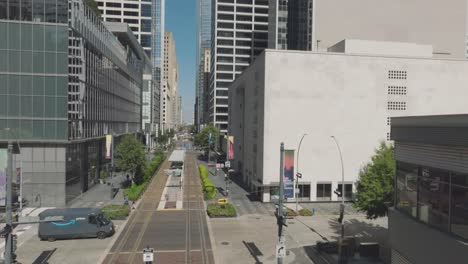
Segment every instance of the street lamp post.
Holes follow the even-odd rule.
[[[298,212],[298,184],[299,178],[303,177],[302,176],[302,175],[299,171],[299,161],[300,149],[302,142],[304,138],[304,137],[308,134],[304,133],[299,143],[297,154],[297,160],[296,169],[297,167],[296,180],[295,194],[296,202],[296,212]]]
[[[340,157],[342,177],[342,182],[341,198],[340,211],[340,217],[339,219],[341,227],[341,238],[340,249],[341,247],[342,242],[344,239],[344,211],[345,207],[344,200],[345,193],[344,180],[344,167],[342,154],[341,149],[337,140],[335,136],[331,136],[331,137],[334,141],[338,149]],[[341,253],[340,255],[340,259],[341,259],[340,263],[344,262],[343,261]]]

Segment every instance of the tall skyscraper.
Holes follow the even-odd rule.
[[[141,92],[144,85],[144,74],[151,71],[150,60],[126,24],[116,23],[104,23],[83,0],[63,0],[49,1],[43,5],[33,5],[17,0],[0,3],[0,35],[5,37],[0,38],[0,147],[5,148],[7,141],[21,144],[21,151],[15,155],[13,168],[20,168],[24,197],[30,206],[45,206],[62,207],[86,191],[99,181],[100,172],[109,170],[111,163],[110,133],[117,141],[122,135],[139,133],[141,129]],[[22,2],[24,9],[17,9]],[[5,8],[7,3],[13,8]]]
[[[157,98],[155,108],[157,109],[157,113],[154,114],[154,122],[159,125],[160,130],[162,126],[161,113],[161,91],[163,86],[162,83],[163,75],[162,68],[164,52],[164,45],[165,19],[165,0],[152,0],[153,5],[152,20],[152,48],[151,59],[153,67],[153,77],[156,83],[157,87],[155,92],[157,93]]]
[[[165,18],[165,0],[96,0],[98,7],[101,12],[103,20],[109,22],[119,22],[128,23],[135,36],[147,54],[151,58],[152,64],[152,70],[153,80],[155,88],[147,90],[146,93],[152,93],[151,95],[144,94],[145,98],[151,97],[152,111],[151,116],[147,116],[152,122],[151,126],[157,130],[161,121],[160,118],[160,91],[162,86],[161,81],[162,79],[161,74],[163,49]]]
[[[242,73],[250,64],[253,58],[260,53],[267,47],[268,41],[268,0],[233,0],[229,1],[213,0],[211,60],[211,67],[210,90],[208,97],[210,106],[209,113],[209,122],[214,124],[219,128],[221,133],[227,133],[228,123],[228,88],[234,79]]]
[[[312,37],[313,39],[313,4],[314,0],[269,0],[270,7],[269,12],[269,33],[268,48],[284,50],[312,50],[314,47]]]
[[[161,94],[161,115],[162,129],[164,130],[171,129],[175,128],[176,124],[178,93],[178,68],[175,45],[175,42],[172,31],[166,31],[164,34],[164,52],[162,74],[163,77],[162,82],[163,84]]]
[[[149,57],[151,57],[152,47],[151,49],[152,21],[152,10],[154,3],[150,1],[141,0],[133,1],[111,0],[96,0],[98,7],[101,12],[103,20],[107,22],[119,22],[128,23],[131,29],[138,40],[147,53]]]
[[[211,19],[212,9],[211,11],[212,0],[197,0],[197,45],[196,74],[197,81],[196,86],[196,93],[195,118],[195,124],[198,130],[200,129],[200,125],[205,123],[207,119],[204,105],[206,101],[205,85],[206,81],[206,71],[204,66],[206,63],[206,51],[211,48]],[[210,60],[209,56],[207,60]]]

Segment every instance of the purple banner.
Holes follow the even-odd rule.
[[[284,185],[284,197],[287,199],[294,198],[294,150],[285,150],[284,153],[284,179],[283,177]]]

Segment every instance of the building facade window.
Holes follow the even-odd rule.
[[[316,192],[317,200],[320,201],[327,201],[331,200],[331,192],[332,184],[330,183],[318,183],[316,187]]]
[[[468,240],[468,174],[454,172],[412,164],[397,161],[396,190],[396,208],[401,211],[423,222],[440,230],[452,233]]]
[[[352,200],[353,194],[352,190],[353,184],[351,183],[345,183],[344,185],[345,189],[344,192],[345,190],[344,196],[345,200],[349,201]],[[337,191],[342,192],[342,185],[343,184],[339,183],[337,189]],[[341,195],[337,195],[340,199],[341,199]]]

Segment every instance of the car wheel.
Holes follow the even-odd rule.
[[[53,236],[48,236],[47,240],[50,242],[53,242],[57,239]]]
[[[107,237],[105,232],[98,232],[97,234],[97,238],[100,239],[105,239]]]

